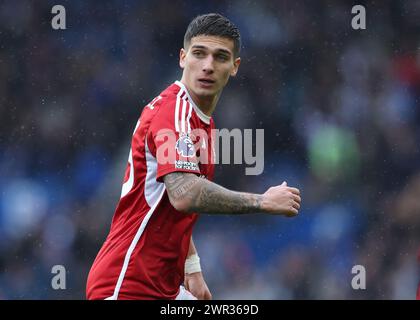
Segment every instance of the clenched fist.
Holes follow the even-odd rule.
[[[263,195],[262,204],[262,208],[264,212],[271,214],[275,214],[284,215],[287,217],[293,217],[297,215],[300,208],[301,200],[300,193],[299,189],[292,187],[287,186],[287,182],[283,182],[282,184],[278,186],[270,187]]]

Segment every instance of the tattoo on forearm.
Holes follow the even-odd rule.
[[[242,214],[260,211],[261,199],[260,195],[237,192],[231,191],[211,182],[207,181],[200,191],[199,195],[196,199],[194,206],[196,210],[211,213],[231,213]]]
[[[174,172],[176,173],[169,174],[164,178],[165,184],[167,188],[168,192],[173,199],[180,199],[185,196],[189,197],[194,186],[200,182],[200,178],[195,176],[189,177],[182,173]]]
[[[166,175],[164,179],[167,190],[169,195],[172,199],[177,200],[185,197],[191,202],[191,211],[203,213],[218,214],[242,214],[260,211],[262,195],[253,194],[231,191],[205,179],[200,178],[192,174],[186,174],[177,172]]]

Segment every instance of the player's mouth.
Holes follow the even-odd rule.
[[[212,87],[215,83],[215,81],[211,79],[207,78],[202,78],[198,79],[198,81],[201,87],[208,88]]]

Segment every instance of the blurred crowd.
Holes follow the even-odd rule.
[[[218,12],[230,18],[241,30],[243,43],[239,73],[224,90],[214,116],[216,128],[265,129],[264,173],[257,176],[246,176],[243,165],[218,165],[214,181],[232,189],[260,193],[285,181],[301,190],[303,203],[299,216],[292,219],[254,214],[245,216],[201,216],[195,228],[194,237],[207,283],[215,299],[414,299],[420,275],[417,258],[420,245],[420,37],[420,2],[416,0],[392,1],[359,1],[366,9],[366,30],[353,30],[351,24],[353,3],[348,1],[185,1],[169,0],[149,1],[125,0],[53,1],[5,0],[0,3],[0,299],[84,299],[88,271],[107,234],[120,193],[133,130],[143,107],[172,82],[181,78],[178,57],[186,27],[192,18],[201,13]],[[53,30],[51,8],[59,1],[66,9],[66,30]],[[53,265],[63,265],[66,270],[66,290],[54,290],[51,286]],[[354,290],[351,285],[354,265],[364,266],[366,271],[366,290]]]

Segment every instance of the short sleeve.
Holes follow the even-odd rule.
[[[151,148],[151,153],[155,156],[157,164],[157,173],[156,180],[162,183],[164,175],[174,172],[184,172],[193,173],[199,175],[201,174],[194,145],[195,143],[194,138],[189,133],[193,128],[191,121],[191,111],[192,106],[186,101],[179,99],[170,104],[163,101],[156,115],[153,119],[149,129],[147,140]]]

